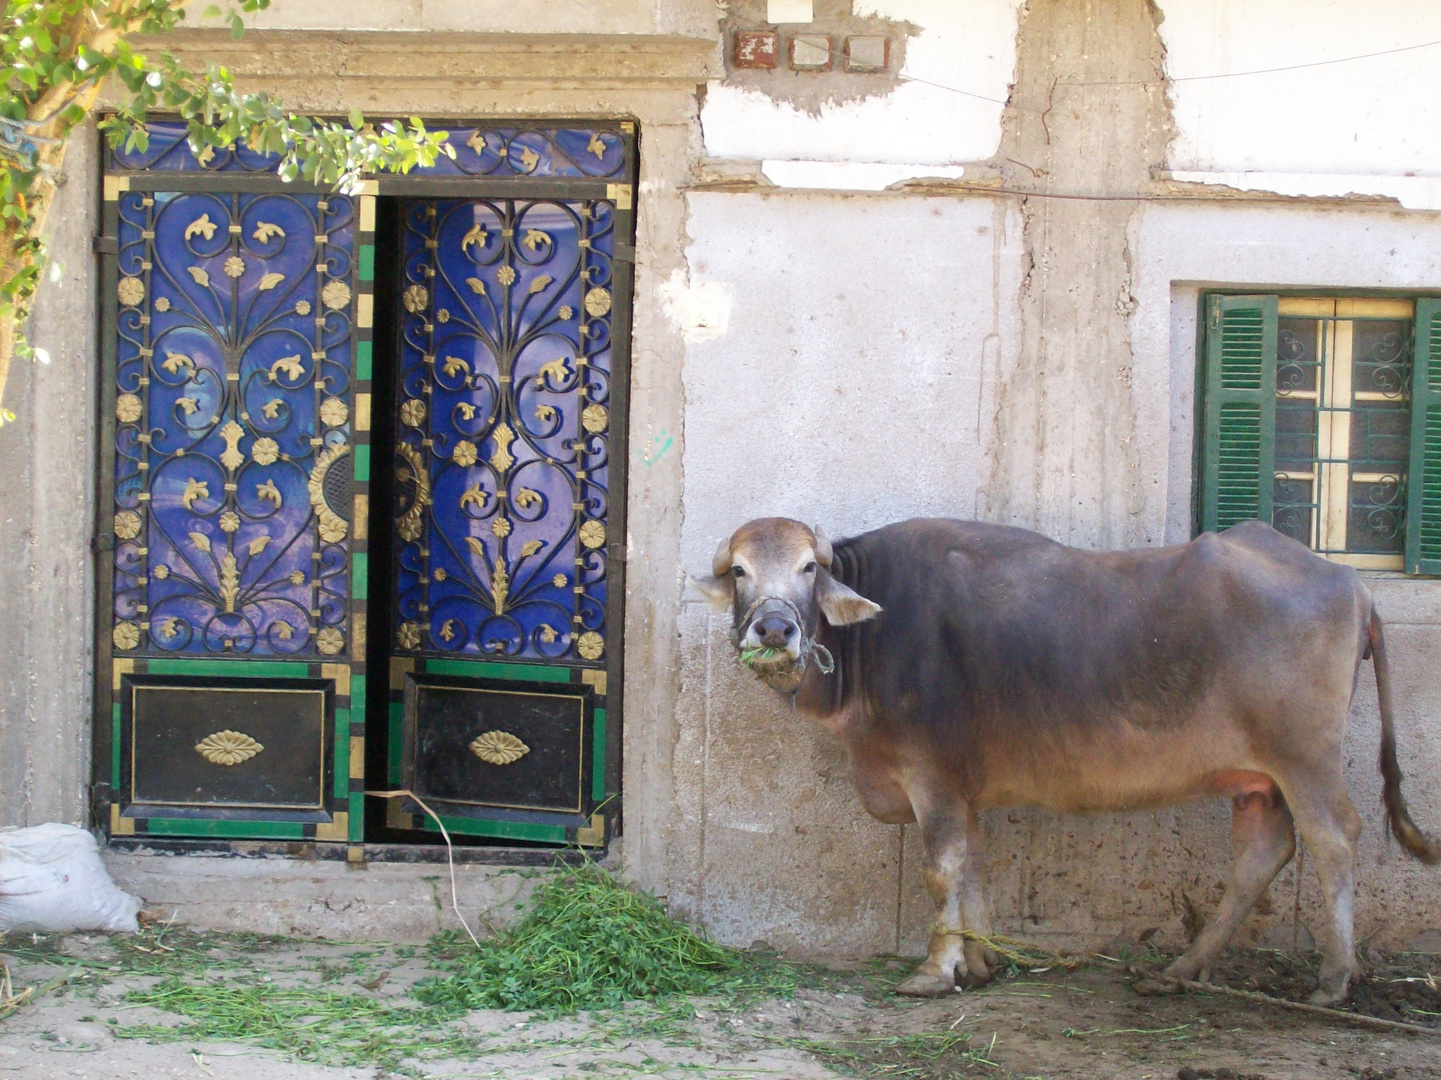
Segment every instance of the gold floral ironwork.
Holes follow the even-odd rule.
[[[507,424],[503,422],[496,426],[492,436],[495,446],[490,458],[491,465],[499,472],[503,474],[514,464],[514,458],[508,450],[516,435]]]
[[[188,477],[181,498],[182,505],[188,510],[193,510],[193,503],[198,498],[209,498],[208,482],[197,479],[193,477]]]
[[[114,532],[117,538],[124,540],[134,539],[139,534],[141,527],[141,518],[135,511],[123,510],[114,515]]]
[[[418,427],[424,421],[426,413],[426,406],[423,400],[416,398],[405,401],[400,408],[399,413],[402,422],[409,426]]]
[[[511,266],[502,266],[497,272],[497,280],[504,286],[508,287],[513,284],[516,279],[516,272]]]
[[[492,521],[491,530],[494,535],[499,538],[503,538],[509,535],[512,530],[512,526],[509,520],[502,516],[498,516]]]
[[[140,628],[133,622],[127,620],[116,624],[112,632],[112,638],[116,648],[123,651],[134,650],[140,643]]]
[[[422,633],[420,625],[413,621],[406,621],[401,624],[397,631],[397,641],[400,649],[413,650],[420,646]]]
[[[274,463],[278,458],[279,448],[275,440],[269,437],[261,437],[254,441],[251,448],[252,459],[258,464],[262,466]]]
[[[404,467],[397,467],[397,480],[403,482],[408,478],[403,473],[408,472],[410,481],[415,485],[411,499],[397,520],[397,533],[409,543],[419,539],[423,531],[424,513],[431,503],[431,484],[428,470],[420,452],[402,441],[396,445],[396,453]]]
[[[609,313],[612,303],[611,293],[606,289],[598,286],[591,289],[585,294],[584,303],[586,310],[592,317],[600,318]]]
[[[319,415],[322,422],[331,427],[337,427],[344,424],[348,418],[348,407],[342,399],[333,396],[325,399],[320,406]]]
[[[223,265],[224,274],[232,278],[239,278],[244,274],[246,267],[244,260],[237,256],[232,256],[227,259]]]
[[[218,433],[225,443],[225,448],[219,456],[222,465],[228,470],[234,472],[244,461],[244,456],[238,449],[238,445],[245,433],[239,424],[231,419],[220,429]]]
[[[337,543],[344,539],[350,525],[327,503],[325,488],[327,474],[339,460],[350,452],[349,444],[341,443],[325,449],[318,454],[308,481],[308,487],[311,503],[319,519],[319,532],[321,540],[328,543]]]
[[[207,213],[202,213],[198,218],[190,222],[185,229],[183,235],[185,239],[192,239],[199,234],[206,240],[212,239],[217,227],[216,223],[212,221]]]
[[[348,306],[351,298],[351,290],[345,282],[337,280],[333,280],[326,284],[321,293],[321,299],[325,306],[333,310],[341,310]]]
[[[207,736],[193,747],[204,759],[213,764],[224,766],[233,766],[249,760],[264,750],[264,746],[248,734],[228,729]]]
[[[309,314],[311,310],[311,306],[309,302],[305,300],[299,300],[295,305],[295,312],[299,315],[304,316]]]
[[[581,524],[579,531],[579,539],[584,546],[591,549],[598,549],[604,545],[606,538],[605,526],[598,520],[587,520]]]
[[[163,296],[155,298],[153,305],[154,309],[159,312],[164,313],[170,310],[171,305],[169,299]]]
[[[518,738],[510,733],[498,730],[493,730],[484,733],[470,742],[469,748],[474,755],[487,763],[497,765],[505,765],[513,763],[530,752],[530,748]]]
[[[468,440],[460,440],[454,447],[451,455],[454,462],[461,467],[468,467],[474,464],[477,459],[477,453],[475,445]]]
[[[145,289],[143,281],[139,277],[127,276],[121,278],[117,285],[117,296],[120,303],[126,306],[136,306],[143,301],[145,294]]]
[[[226,613],[233,613],[240,590],[238,565],[235,555],[231,552],[227,552],[221,562],[219,592]]]
[[[589,405],[582,411],[581,418],[582,425],[586,431],[594,434],[602,432],[606,429],[608,422],[608,411],[603,405],[593,403]]]
[[[326,655],[336,655],[341,651],[344,645],[344,637],[340,630],[334,627],[322,627],[316,635],[316,646],[319,652]]]
[[[402,294],[403,305],[409,313],[419,313],[425,310],[429,302],[429,292],[425,286],[416,284],[408,287]]]
[[[588,631],[581,634],[576,641],[576,647],[579,654],[587,660],[597,660],[602,656],[604,648],[604,640],[598,632]]]
[[[228,534],[236,532],[240,526],[240,517],[230,509],[222,512],[218,519],[218,523],[221,530]]]

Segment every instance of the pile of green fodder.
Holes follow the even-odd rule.
[[[537,889],[524,918],[509,930],[445,961],[446,975],[418,983],[415,996],[428,1005],[567,1013],[579,1008],[608,1008],[627,1001],[679,994],[733,994],[747,990],[783,994],[794,989],[794,977],[784,964],[717,945],[670,917],[655,898],[627,888],[598,867],[589,865],[563,873]]]

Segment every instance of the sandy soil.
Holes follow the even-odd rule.
[[[1441,1034],[1387,1034],[1213,995],[1138,997],[1125,973],[1099,967],[1016,973],[985,988],[937,1001],[900,1000],[889,990],[911,966],[904,961],[876,962],[839,972],[805,968],[793,996],[726,1001],[691,999],[556,1019],[482,1010],[446,1024],[411,1023],[408,1012],[363,1015],[338,1027],[301,1028],[294,1014],[237,1027],[243,1038],[202,1038],[171,1030],[187,1019],[172,1009],[137,1004],[126,995],[186,984],[228,988],[262,1003],[271,989],[365,1009],[412,1009],[414,982],[434,973],[424,950],[392,945],[299,942],[169,930],[132,937],[12,935],[0,943],[14,994],[71,976],[0,1020],[0,1079],[11,1080],[207,1077],[260,1080],[416,1077],[516,1078],[675,1077],[780,1077],[819,1080],[845,1076],[931,1080],[976,1076],[1054,1080],[1413,1080],[1441,1076]],[[1441,1022],[1441,959],[1422,954],[1372,955],[1355,1006],[1367,1013],[1424,1024]],[[1215,978],[1232,986],[1301,999],[1310,988],[1308,965],[1269,951],[1235,952]]]

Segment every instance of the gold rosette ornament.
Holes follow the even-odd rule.
[[[211,763],[224,766],[233,766],[248,760],[264,750],[263,745],[246,734],[227,729],[210,735],[195,745],[194,750]]]
[[[499,765],[506,765],[518,760],[530,751],[529,747],[518,738],[510,733],[498,730],[492,730],[481,735],[470,742],[469,749],[480,759],[490,764]]]
[[[351,290],[345,282],[337,280],[332,280],[324,286],[321,295],[322,301],[326,307],[335,310],[340,310],[348,306],[351,298]]]
[[[131,276],[121,277],[117,285],[117,297],[121,304],[127,306],[136,306],[144,299],[145,293],[144,283],[139,278]]]

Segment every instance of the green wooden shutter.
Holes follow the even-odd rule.
[[[1411,573],[1441,575],[1441,299],[1423,298],[1417,301],[1411,399],[1411,417],[1407,520],[1405,544],[1405,569]]]
[[[1259,519],[1271,523],[1274,488],[1275,383],[1276,375],[1277,300],[1274,296],[1210,296],[1206,302],[1206,374],[1204,387],[1201,522],[1204,531],[1219,531],[1245,520]]]

